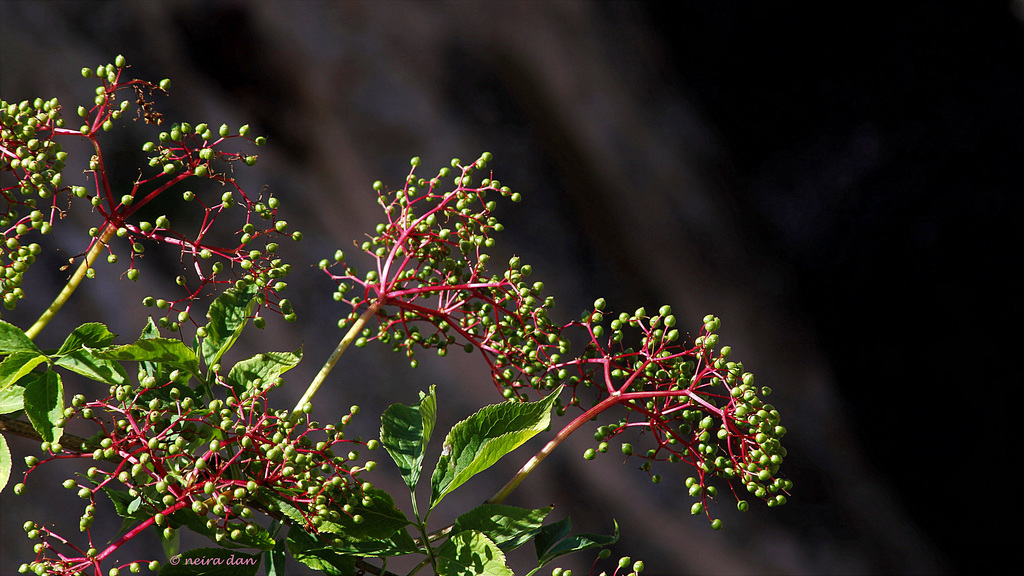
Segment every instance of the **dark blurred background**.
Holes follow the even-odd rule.
[[[658,487],[612,456],[586,463],[579,456],[592,442],[584,431],[521,486],[512,503],[533,507],[555,504],[552,520],[570,515],[577,530],[608,533],[616,517],[624,535],[614,552],[644,559],[651,574],[866,574],[970,572],[1009,552],[1017,515],[1009,433],[1019,353],[1020,296],[1008,277],[1020,267],[1024,124],[1024,2],[787,3],[733,2],[432,2],[198,1],[78,2],[0,0],[0,81],[5,100],[59,96],[70,119],[77,104],[91,101],[93,85],[77,73],[125,55],[136,78],[172,78],[172,93],[157,104],[171,121],[248,124],[269,140],[257,166],[237,174],[249,191],[268,185],[307,239],[292,249],[297,325],[272,319],[266,333],[250,335],[245,345],[288,351],[303,343],[306,356],[280,401],[289,407],[341,335],[333,324],[345,311],[330,299],[331,283],[305,267],[362,237],[381,219],[369,185],[377,178],[399,187],[413,155],[423,157],[425,171],[491,151],[495,176],[524,195],[523,203],[498,207],[505,228],[497,254],[531,261],[567,320],[601,295],[618,311],[670,303],[683,324],[695,330],[707,312],[723,318],[723,339],[772,394],[789,432],[784,470],[796,484],[787,506],[738,514],[726,498],[714,512],[726,519],[726,530],[713,532],[702,517],[692,517],[681,485],[689,471],[666,469]],[[413,402],[419,389],[438,383],[443,429],[496,397],[476,362],[426,362],[411,372],[400,357],[373,347],[345,357],[316,406],[325,419],[359,402],[364,435],[374,435],[379,413],[391,402]],[[138,285],[116,280],[122,269],[106,264],[41,338],[54,338],[104,310],[118,312],[108,323],[126,341],[139,332],[147,309],[122,305],[158,291],[176,273],[153,256]],[[68,469],[33,476],[28,497],[0,496],[0,573],[9,574],[32,553],[21,523],[76,518],[83,504],[57,487]],[[451,515],[490,495],[529,455],[527,448],[450,498]],[[128,122],[123,153],[110,157],[126,183],[137,174],[131,150],[154,136],[148,127]],[[52,270],[33,267],[25,289],[57,293],[61,253],[51,252]],[[9,437],[16,464],[11,484],[20,480],[32,442]],[[27,326],[45,305],[45,297],[3,317]],[[65,232],[56,237],[71,255],[82,249],[82,239]],[[395,474],[382,452],[379,485]],[[562,565],[589,574],[590,557]],[[70,166],[64,181],[78,184]]]

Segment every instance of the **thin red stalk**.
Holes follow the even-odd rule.
[[[559,431],[557,435],[550,441],[526,463],[514,477],[493,496],[485,502],[491,504],[499,504],[551,453],[570,435],[583,425],[604,411],[624,401],[619,395],[611,395],[573,420]]]
[[[95,558],[98,563],[118,549],[122,545],[133,538],[151,525],[155,523],[155,515],[140,523],[140,524],[126,533],[116,541],[111,544]],[[186,506],[188,502],[184,500],[180,500],[161,512],[165,516],[172,514],[176,511]]]
[[[120,220],[126,219],[149,202],[154,199],[175,184],[186,178],[192,176],[192,172],[183,172],[178,174],[149,193],[143,198],[137,201],[133,201],[131,206],[126,207],[120,214]]]

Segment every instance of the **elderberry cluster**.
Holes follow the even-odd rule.
[[[783,505],[792,482],[777,475],[786,452],[780,441],[787,431],[780,423],[779,412],[760,398],[771,393],[768,387],[755,388],[752,374],[744,371],[743,364],[729,360],[731,347],[719,345],[720,319],[706,315],[700,335],[690,344],[676,344],[680,337],[670,306],[660,307],[658,314],[648,317],[643,307],[631,315],[624,312],[609,323],[608,339],[603,339],[603,301],[598,301],[583,323],[593,339],[580,363],[582,381],[608,394],[599,396],[627,406],[628,410],[617,422],[599,427],[593,435],[599,446],[584,453],[586,460],[608,451],[610,440],[631,428],[640,428],[652,438],[654,447],[639,453],[630,442],[621,443],[622,454],[642,458],[641,468],[657,483],[662,475],[653,472],[655,462],[685,462],[697,470],[698,475],[685,481],[690,495],[698,499],[690,511],[696,515],[706,510],[707,501],[717,496],[717,488],[707,482],[714,475],[727,481],[735,496],[733,480],[770,506]],[[624,332],[628,327],[640,332],[638,345],[627,347]],[[747,510],[748,504],[737,495],[739,510]],[[712,528],[719,529],[722,521],[712,518]]]
[[[559,326],[548,317],[555,300],[545,295],[543,282],[529,280],[533,268],[513,256],[502,276],[488,274],[485,267],[493,234],[502,228],[492,215],[495,202],[486,200],[485,193],[497,191],[517,201],[516,195],[492,179],[484,179],[479,188],[468,188],[474,168],[483,168],[491,157],[488,153],[466,168],[454,159],[451,167],[461,169],[450,192],[437,192],[440,181],[451,173],[445,167],[433,180],[415,179],[416,157],[404,188],[389,201],[380,182],[374,185],[388,218],[360,248],[376,260],[376,268],[361,277],[338,250],[333,261],[344,268],[343,274],[329,274],[339,284],[334,298],[352,305],[352,311],[338,323],[349,331],[357,348],[375,339],[390,344],[395,351],[403,351],[415,366],[415,349],[435,349],[443,357],[451,347],[462,347],[467,352],[480,351],[491,369],[494,383],[506,398],[526,400],[531,389],[543,396],[558,387],[569,388],[569,400],[557,399],[556,412],[562,416],[571,405],[585,411],[579,418],[590,419],[617,406],[626,409],[617,422],[599,427],[595,435],[598,445],[584,453],[587,460],[609,450],[609,441],[630,429],[648,432],[655,446],[637,456],[646,460],[640,467],[657,483],[662,476],[652,470],[654,462],[685,462],[699,471],[690,492],[699,499],[698,513],[717,490],[707,482],[713,476],[736,480],[771,506],[783,504],[790,482],[777,476],[785,451],[779,440],[786,433],[774,408],[760,399],[771,391],[752,387],[753,378],[741,364],[730,360],[731,348],[719,345],[719,318],[706,316],[699,336],[691,342],[684,337],[668,304],[651,315],[642,307],[631,313],[610,314],[601,298],[575,322]],[[570,356],[569,333],[582,331],[586,345],[578,356]],[[634,455],[633,444],[622,444],[624,454]],[[331,266],[325,259],[320,266],[327,271]],[[354,286],[363,290],[350,296]]]
[[[259,156],[228,147],[236,142],[264,146],[266,138],[251,136],[248,124],[234,130],[225,124],[216,129],[206,123],[177,122],[142,146],[152,171],[119,190],[110,177],[110,159],[103,156],[99,136],[112,130],[133,106],[124,93],[134,94],[139,120],[157,126],[165,123],[152,102],[154,92],[167,92],[171,83],[165,79],[156,84],[126,77],[128,66],[121,55],[112,63],[82,70],[82,77],[99,79],[93,107],[79,106],[76,113],[84,120],[79,130],[65,129],[57,99],[0,105],[0,122],[3,126],[0,147],[0,172],[14,174],[15,182],[0,189],[6,204],[0,213],[0,227],[5,228],[2,246],[5,261],[0,281],[0,295],[9,309],[22,297],[23,274],[42,249],[35,243],[23,244],[21,237],[34,229],[46,234],[63,213],[56,201],[57,192],[69,191],[69,199],[86,199],[103,222],[91,229],[90,259],[97,250],[105,252],[107,263],[118,263],[124,255],[115,252],[113,241],[118,237],[128,244],[128,265],[123,276],[135,282],[141,274],[136,262],[153,243],[172,246],[191,262],[175,280],[185,291],[185,296],[164,299],[150,298],[145,303],[168,310],[159,325],[176,332],[188,319],[191,304],[212,285],[230,283],[242,278],[262,288],[258,306],[280,312],[289,322],[296,319],[291,303],[280,295],[291,268],[278,254],[280,238],[302,239],[302,232],[289,229],[288,223],[277,216],[281,201],[272,195],[252,197],[243,190],[232,176],[235,165],[254,166]],[[168,215],[139,219],[140,210],[173,188],[188,203],[198,205],[202,213],[198,230],[189,231],[173,228]],[[88,161],[89,186],[64,184],[62,172],[69,157],[55,137],[86,139],[97,151]],[[232,208],[241,222],[232,240],[213,233],[217,219]],[[38,199],[50,200],[49,209],[36,208]],[[92,279],[97,271],[90,265],[84,276]],[[207,192],[210,182],[216,182],[221,190]],[[255,324],[260,328],[266,323],[261,317]]]
[[[279,378],[266,382],[257,378],[241,393],[224,384],[228,398],[204,402],[204,390],[187,386],[189,377],[182,369],[158,375],[142,370],[138,385],[124,384],[110,387],[108,398],[92,402],[77,394],[65,412],[65,421],[79,418],[91,421],[101,431],[88,440],[66,448],[57,442],[42,444],[47,457],[26,456],[27,476],[39,465],[54,459],[89,458],[97,462],[82,477],[69,479],[63,485],[88,502],[78,527],[88,535],[88,547],[78,546],[44,526],[31,522],[25,524],[29,537],[37,541],[35,562],[23,566],[23,572],[73,574],[107,560],[134,572],[140,561],[120,562],[110,557],[124,540],[154,525],[166,539],[172,538],[176,529],[185,526],[227,547],[272,548],[275,541],[255,515],[259,511],[313,533],[326,522],[360,524],[363,518],[351,511],[373,486],[358,479],[360,472],[377,467],[372,461],[357,466],[360,446],[375,450],[379,442],[345,438],[344,430],[358,410],[356,406],[336,423],[322,426],[303,413],[297,415],[268,407],[266,393],[284,382]],[[101,550],[94,544],[90,529],[101,501],[96,496],[102,492],[112,501],[119,515],[137,524],[120,540]],[[25,483],[15,485],[15,494],[25,493]]]
[[[34,262],[42,247],[35,243],[23,244],[23,237],[34,230],[47,235],[52,227],[53,215],[60,211],[56,208],[55,196],[63,187],[62,172],[68,155],[54,139],[54,130],[63,126],[58,99],[43,100],[38,98],[31,102],[27,100],[18,103],[0,102],[0,178],[9,173],[15,177],[11,184],[5,178],[0,187],[3,204],[0,208],[0,228],[3,236],[0,245],[3,269],[0,275],[0,294],[7,309],[13,309],[25,295],[21,287],[23,275]],[[37,202],[51,200],[50,208],[37,209]]]
[[[444,167],[430,180],[415,177],[414,172],[420,161],[415,157],[404,188],[394,193],[394,200],[388,200],[382,182],[374,185],[388,218],[360,248],[376,260],[376,268],[361,276],[353,266],[346,265],[344,251],[336,252],[333,263],[345,267],[342,275],[328,272],[338,285],[334,298],[352,305],[352,312],[340,320],[339,327],[350,330],[369,309],[377,321],[376,328],[360,324],[356,347],[373,340],[389,343],[395,351],[403,351],[415,367],[416,349],[435,349],[442,357],[454,346],[469,352],[480,350],[496,373],[503,372],[510,363],[534,372],[530,342],[564,348],[568,345],[557,337],[557,329],[547,318],[547,309],[553,305],[553,298],[540,296],[544,284],[525,282],[532,269],[514,257],[503,275],[489,275],[485,266],[491,257],[485,251],[494,246],[493,234],[504,228],[491,213],[497,204],[486,195],[493,192],[517,202],[521,197],[495,179],[484,178],[478,187],[471,187],[474,169],[483,169],[492,156],[487,152],[467,167],[454,158],[450,165],[457,170],[453,189],[442,193],[442,180],[452,173]],[[520,373],[495,382],[512,396]],[[327,271],[332,264],[323,259],[321,267]],[[358,294],[348,295],[355,286],[363,288]]]

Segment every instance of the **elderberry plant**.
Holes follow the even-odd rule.
[[[146,568],[164,574],[212,574],[231,558],[235,574],[283,575],[287,557],[325,574],[390,574],[388,560],[402,555],[420,558],[410,575],[428,567],[435,575],[511,574],[505,554],[532,541],[537,557],[530,576],[566,554],[596,549],[595,572],[619,534],[572,534],[569,518],[544,524],[553,507],[526,509],[501,503],[568,436],[603,415],[585,460],[610,451],[613,438],[655,484],[677,464],[695,471],[686,481],[694,514],[704,514],[714,530],[723,527],[708,506],[719,497],[713,477],[728,487],[741,511],[752,499],[783,505],[792,484],[779,473],[786,453],[779,413],[719,338],[720,319],[707,315],[694,339],[682,333],[669,305],[615,314],[601,298],[576,321],[560,324],[549,317],[555,301],[518,256],[493,269],[489,253],[502,226],[493,215],[502,199],[518,202],[521,196],[486,172],[490,153],[466,164],[456,159],[429,178],[417,177],[418,157],[400,189],[373,184],[386,218],[358,249],[371,257],[372,269],[360,274],[341,250],[319,263],[343,306],[340,343],[291,411],[280,407],[274,392],[302,357],[302,350],[261,352],[228,366],[223,359],[249,323],[264,329],[266,310],[296,321],[293,305],[280,295],[291,266],[278,255],[278,239],[302,240],[279,216],[279,199],[247,194],[232,176],[235,166],[254,166],[258,156],[229,147],[264,144],[248,130],[179,121],[141,147],[148,164],[131,183],[114,182],[112,161],[102,154],[107,134],[128,116],[134,95],[137,120],[158,128],[165,123],[153,100],[171,86],[130,78],[124,57],[81,74],[99,81],[92,107],[77,107],[84,124],[68,129],[57,99],[0,103],[3,253],[0,293],[8,310],[25,297],[24,275],[44,249],[35,239],[48,236],[70,211],[85,202],[97,222],[65,287],[38,321],[25,329],[0,320],[0,430],[39,440],[41,454],[24,455],[26,471],[12,491],[26,494],[34,471],[57,460],[82,464],[63,485],[85,501],[77,528],[24,522],[35,557],[20,566],[21,573],[117,575]],[[417,365],[417,354],[461,349],[485,361],[500,399],[456,424],[442,440],[439,460],[430,476],[428,505],[421,511],[416,496],[440,404],[433,386],[411,404],[394,403],[381,415],[379,440],[346,436],[345,430],[360,409],[314,419],[312,401],[345,350],[380,341]],[[142,302],[161,311],[134,342],[120,344],[99,320],[78,326],[56,349],[37,345],[41,333],[105,253],[112,264],[127,250],[126,278],[137,281],[147,246],[160,244],[179,252],[184,265],[175,294]],[[444,527],[431,524],[430,515],[446,496],[537,434],[559,430],[495,495]],[[373,486],[375,463],[360,456],[383,445],[409,490],[412,518],[397,507],[394,496]],[[173,228],[167,215],[144,221],[139,209],[172,194],[197,214],[198,229]],[[85,139],[95,152],[88,161],[89,186],[66,185],[63,174],[70,159],[62,144],[72,139]],[[163,543],[164,557],[126,558],[121,547],[137,538],[154,538]],[[124,520],[120,534],[106,541],[91,529],[97,516],[111,510]],[[105,392],[64,398],[66,377],[96,382]],[[13,473],[13,454],[0,434],[0,490]],[[180,530],[206,536],[212,547],[179,552]],[[610,568],[614,576],[643,572],[644,563],[623,557]],[[95,432],[87,439],[64,432],[72,424]],[[208,300],[204,322],[192,312]],[[560,427],[552,420],[573,413]],[[554,567],[552,576],[571,574]]]

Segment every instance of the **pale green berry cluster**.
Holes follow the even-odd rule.
[[[23,243],[23,237],[33,231],[49,235],[56,210],[55,195],[64,188],[62,174],[67,156],[60,143],[53,140],[54,130],[63,126],[58,99],[43,100],[38,98],[33,101],[23,101],[19,103],[0,102],[0,173],[13,173],[15,183],[0,190],[4,203],[0,207],[0,243],[2,271],[0,275],[0,296],[6,309],[13,309],[25,295],[21,285],[26,271],[34,262],[41,249],[37,243]],[[39,200],[50,202],[51,207],[36,209]]]
[[[159,135],[159,142],[147,142],[142,149],[151,155],[149,165],[157,169],[157,175],[136,184],[139,191],[146,184],[162,189],[185,177],[194,176],[219,182],[228,189],[208,197],[208,193],[185,190],[181,196],[186,203],[197,204],[203,212],[203,228],[195,239],[169,228],[164,217],[164,226],[141,221],[136,227],[126,223],[127,234],[135,247],[141,239],[164,241],[168,239],[181,246],[182,252],[193,260],[194,279],[178,276],[178,284],[186,288],[186,297],[176,300],[147,297],[143,304],[169,310],[160,325],[174,331],[178,329],[194,299],[202,293],[207,285],[234,282],[236,278],[259,287],[258,306],[280,312],[287,321],[295,321],[296,314],[290,301],[280,294],[288,287],[285,280],[292,267],[278,256],[279,238],[301,241],[302,231],[290,230],[288,222],[278,217],[281,202],[277,196],[250,198],[224,170],[215,168],[215,162],[226,164],[241,162],[248,166],[256,164],[257,156],[223,151],[224,142],[240,137],[262,147],[265,137],[250,138],[248,124],[241,127],[235,132],[225,124],[215,131],[207,124],[180,123]],[[206,239],[209,229],[225,211],[237,208],[244,210],[246,222],[236,234],[237,244],[217,245]],[[253,322],[259,329],[265,326],[265,319],[257,314]],[[134,196],[127,195],[121,199],[122,206],[130,206]],[[129,279],[137,280],[138,272],[133,268],[127,272]],[[224,275],[229,266],[232,272],[226,279]],[[175,311],[179,312],[177,321],[170,314]]]
[[[381,182],[374,184],[389,220],[377,226],[376,233],[360,247],[377,261],[377,267],[361,277],[354,267],[346,264],[344,251],[336,252],[333,263],[320,261],[326,271],[333,265],[344,266],[342,274],[330,274],[338,283],[335,300],[348,302],[354,310],[338,323],[344,329],[354,323],[364,309],[375,305],[377,326],[364,328],[355,343],[359,347],[374,339],[391,344],[396,351],[403,351],[415,366],[416,349],[434,349],[443,357],[451,347],[462,347],[468,352],[479,349],[492,357],[510,344],[500,342],[503,331],[522,330],[526,320],[546,326],[546,309],[553,301],[538,299],[542,284],[528,285],[524,282],[531,269],[515,260],[503,277],[488,275],[486,267],[490,257],[486,250],[494,246],[493,234],[504,228],[491,213],[497,204],[486,195],[499,194],[517,201],[520,197],[494,179],[484,178],[477,187],[472,187],[473,171],[485,168],[492,156],[486,153],[466,167],[456,158],[450,163],[456,174],[453,188],[443,193],[442,180],[451,176],[452,170],[446,167],[429,180],[410,174],[403,189],[396,192],[390,201]],[[356,285],[362,288],[359,294],[348,294]],[[419,164],[419,158],[412,159],[413,171]]]
[[[322,425],[309,419],[304,406],[300,417],[267,406],[266,393],[284,383],[280,378],[265,383],[258,378],[238,395],[227,386],[228,398],[204,404],[201,392],[187,386],[188,376],[179,370],[157,376],[142,370],[137,387],[129,384],[111,386],[107,399],[90,402],[81,394],[73,397],[62,424],[76,418],[92,420],[102,431],[81,445],[65,448],[56,443],[45,443],[42,448],[51,455],[43,461],[32,455],[25,459],[30,469],[60,456],[63,451],[90,454],[97,463],[82,478],[65,480],[64,486],[89,502],[80,520],[79,530],[88,533],[97,513],[96,495],[101,492],[113,500],[120,514],[131,521],[154,524],[167,539],[174,537],[174,526],[184,524],[217,542],[259,547],[271,538],[254,514],[259,511],[314,532],[325,525],[360,524],[365,520],[352,507],[365,504],[373,484],[359,480],[360,473],[377,468],[372,460],[358,466],[360,446],[374,451],[380,442],[346,438],[344,430],[359,411],[356,405],[335,424]],[[41,541],[36,545],[37,559],[27,569],[38,572],[40,565],[53,572],[89,564],[91,557],[69,560],[68,553],[53,555],[64,539],[34,525],[28,536]],[[25,493],[25,483],[14,487],[17,494]]]
[[[792,482],[777,475],[786,452],[780,441],[786,432],[774,407],[760,399],[772,392],[767,387],[755,388],[752,375],[738,362],[730,361],[731,347],[720,345],[720,319],[710,315],[704,318],[701,334],[690,344],[678,343],[680,336],[670,306],[663,306],[651,317],[642,307],[632,314],[622,313],[609,322],[607,335],[604,329],[604,300],[598,300],[593,311],[585,314],[581,324],[593,339],[580,361],[585,384],[622,399],[629,410],[616,422],[600,426],[593,436],[599,444],[583,453],[588,461],[609,450],[611,438],[638,427],[646,431],[654,447],[640,452],[628,441],[621,444],[622,454],[643,459],[640,468],[648,473],[655,484],[663,478],[653,470],[656,462],[684,462],[697,469],[698,475],[687,480],[689,494],[698,499],[690,511],[695,514],[706,512],[706,502],[717,495],[717,489],[708,483],[712,476],[737,482],[770,506],[782,505]],[[626,346],[625,329],[640,331],[637,347]],[[721,528],[721,520],[711,519],[713,529]],[[745,500],[738,503],[739,510],[748,509]]]

